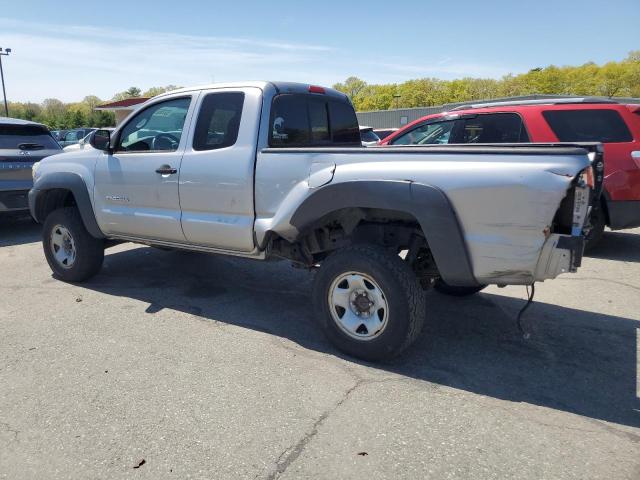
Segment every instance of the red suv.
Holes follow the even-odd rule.
[[[603,99],[567,99],[541,100],[470,105],[446,112],[426,116],[402,128],[380,142],[381,145],[417,145],[436,144],[550,142],[603,142],[605,152],[605,184],[602,199],[602,208],[595,210],[592,216],[592,229],[587,247],[592,247],[599,241],[606,225],[613,229],[633,228],[640,226],[640,105],[625,105]]]

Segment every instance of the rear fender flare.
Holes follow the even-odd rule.
[[[320,218],[334,211],[349,207],[372,208],[400,211],[410,214],[417,219],[429,245],[436,264],[444,281],[448,284],[456,286],[477,286],[478,283],[474,277],[469,254],[461,227],[455,211],[444,192],[435,186],[407,181],[353,181],[331,184],[317,190],[304,200],[291,217],[290,223],[301,233]]]

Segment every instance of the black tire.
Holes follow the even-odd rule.
[[[104,241],[94,238],[86,229],[78,211],[75,207],[67,207],[55,210],[46,217],[43,228],[43,247],[45,256],[50,267],[56,277],[66,282],[81,282],[90,278],[99,272],[102,266],[104,257]],[[57,227],[62,227],[70,233],[75,249],[75,260],[67,266],[63,266],[55,257],[52,236],[54,229],[61,230]]]
[[[481,285],[469,287],[465,286],[455,286],[449,285],[442,280],[438,279],[434,285],[434,289],[440,293],[446,295],[460,297],[469,296],[477,293],[486,288],[486,285]]]
[[[593,210],[589,220],[590,226],[589,232],[585,239],[585,252],[588,252],[592,250],[598,245],[602,238],[604,233],[606,222],[605,214],[602,205],[601,207]]]
[[[355,357],[370,361],[390,359],[398,355],[413,343],[420,333],[424,323],[426,306],[424,294],[415,275],[409,267],[398,255],[374,245],[357,245],[340,250],[328,257],[321,265],[314,280],[313,298],[318,324],[332,344],[342,351]],[[329,295],[333,283],[341,276],[350,272],[359,272],[369,277],[377,283],[388,306],[388,311],[384,328],[378,335],[367,340],[352,337],[346,333],[333,318],[331,310],[337,308],[329,303]]]

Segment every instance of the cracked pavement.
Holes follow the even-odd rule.
[[[227,478],[278,479],[319,478],[400,478],[640,479],[640,230],[607,233],[600,248],[584,260],[581,272],[537,285],[535,303],[525,316],[532,339],[523,341],[514,325],[517,312],[524,304],[525,287],[491,288],[473,298],[455,299],[428,292],[428,316],[424,333],[413,348],[401,358],[385,364],[370,364],[341,356],[324,340],[312,321],[309,273],[290,268],[286,262],[266,263],[197,254],[164,251],[128,244],[108,249],[103,272],[85,285],[68,285],[53,279],[41,252],[38,227],[26,219],[0,219],[0,479]]]

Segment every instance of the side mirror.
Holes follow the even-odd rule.
[[[110,130],[98,130],[91,136],[90,143],[93,148],[107,152],[111,152],[111,147],[110,145],[111,141]]]

